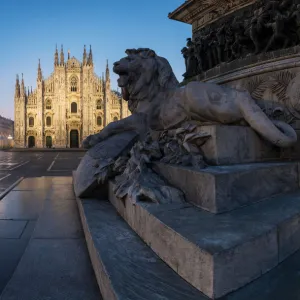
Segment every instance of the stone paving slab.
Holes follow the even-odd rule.
[[[83,238],[83,234],[78,212],[76,201],[67,200],[65,201],[53,201],[49,200],[45,202],[44,208],[37,223],[33,236],[35,238],[53,238],[51,239],[60,238]]]
[[[11,277],[21,258],[25,250],[27,245],[35,226],[36,221],[27,221],[24,230],[19,238],[9,239],[4,239],[0,238],[0,294],[5,287]]]
[[[27,224],[27,221],[7,220],[1,220],[0,218],[0,239],[6,238],[7,239],[13,239],[20,238]]]
[[[2,300],[47,300],[51,299],[60,300],[81,300],[85,299],[90,300],[97,300],[101,299],[98,288],[89,259],[85,243],[83,239],[70,240],[40,239],[32,239],[29,244],[12,278],[4,290],[0,298]]]
[[[36,191],[37,190],[41,190],[45,191],[49,189],[50,188],[52,183],[51,180],[48,180],[44,177],[36,177],[38,178],[32,177],[34,178],[27,178],[23,179],[21,183],[20,183],[12,190],[17,191],[25,191],[27,190],[32,191],[32,190]]]
[[[172,208],[170,204],[168,209],[158,211],[156,203],[151,205],[142,203],[133,204],[130,198],[125,199],[125,204],[114,196],[111,182],[110,187],[110,201],[125,220],[158,255],[181,276],[211,298],[220,297],[247,284],[273,268],[285,258],[300,248],[300,191],[293,193],[275,197],[257,204],[227,213],[215,215],[193,207]]]
[[[88,246],[91,258],[101,292],[105,300],[112,300],[116,299],[125,300],[139,300],[143,299],[148,300],[166,299],[179,300],[185,299],[194,300],[203,300],[208,298],[194,288],[185,281],[155,255],[151,249],[140,239],[117,213],[111,204],[105,201],[82,199],[77,200]]]
[[[36,220],[42,210],[45,198],[48,192],[44,190],[38,190],[36,191],[12,191],[7,195],[0,201],[0,219],[6,219],[27,220]]]
[[[51,181],[52,185],[72,185],[73,180],[71,176],[59,176],[61,177],[53,176],[45,176],[43,177],[46,181],[47,180]]]
[[[75,197],[72,185],[70,184],[64,184],[66,185],[60,184],[54,184],[56,185],[52,185],[52,187],[47,195],[47,199],[49,199],[52,201],[61,201],[70,200],[75,202]]]
[[[33,215],[39,215],[34,232],[22,258],[9,282],[1,295],[0,299],[27,300],[46,300],[53,299],[57,300],[82,299],[97,300],[102,299],[99,290],[88,255],[88,253],[83,236],[77,206],[75,200],[67,200],[63,197],[56,199],[51,191],[62,191],[64,188],[70,192],[69,186],[72,179],[44,178],[45,179],[37,178],[36,183],[33,177],[24,184],[25,191],[13,191],[2,201],[6,206],[6,214],[11,216],[12,210],[9,204],[18,204],[12,207],[18,211],[16,215],[23,218],[29,218]],[[40,188],[35,192],[26,189],[28,184],[33,185],[40,184]],[[23,235],[28,236],[25,229]]]

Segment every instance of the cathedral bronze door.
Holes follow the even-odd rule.
[[[52,137],[50,136],[46,136],[46,146],[47,148],[51,148],[52,146]]]
[[[29,136],[28,139],[28,148],[32,148],[35,147],[35,137],[33,136]]]
[[[79,137],[78,130],[71,130],[70,133],[70,148],[78,148],[79,146]]]

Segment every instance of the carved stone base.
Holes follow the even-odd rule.
[[[201,147],[208,164],[215,165],[223,165],[245,163],[264,161],[271,160],[276,160],[280,158],[280,149],[263,140],[254,130],[249,127],[243,126],[232,126],[211,125],[207,126],[203,126],[198,129],[201,132],[208,132],[212,137]]]
[[[133,204],[130,198],[127,198],[125,204],[115,197],[113,191],[113,186],[111,182],[109,199],[120,214],[149,247],[177,273],[188,282],[212,299],[216,299],[229,293],[243,286],[266,273],[300,248],[300,204],[299,200],[300,194],[299,190],[295,193],[274,197],[262,202],[227,213],[216,215],[197,209],[190,205],[171,204],[158,206],[154,204],[144,203]]]
[[[187,201],[203,209],[213,213],[222,213],[258,202],[268,197],[297,190],[299,188],[298,177],[298,167],[297,163],[288,163],[262,163],[241,165],[225,166],[214,166],[201,170],[197,170],[190,168],[168,165],[169,164],[156,163],[154,169],[160,174],[173,186],[184,192]]]

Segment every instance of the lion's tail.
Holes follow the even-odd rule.
[[[295,131],[291,126],[284,122],[271,120],[268,117],[254,101],[248,93],[245,93],[243,98],[237,100],[244,118],[254,130],[258,132],[261,136],[273,144],[279,147],[284,148],[290,147],[297,142],[297,135]]]

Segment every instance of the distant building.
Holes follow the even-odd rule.
[[[98,77],[94,72],[94,67],[91,48],[88,55],[84,46],[82,63],[74,57],[70,57],[69,51],[67,60],[65,62],[63,48],[60,50],[60,58],[57,48],[54,55],[54,71],[47,79],[43,79],[40,61],[38,65],[37,80],[37,87],[34,91],[25,88],[23,76],[20,83],[17,75],[15,90],[15,128],[14,133],[15,147],[36,147],[40,148],[49,147],[63,148],[70,147],[80,147],[82,140],[89,135],[99,132],[105,126],[111,122],[128,116],[129,114],[127,103],[118,93],[111,90],[109,66],[107,62],[106,71],[106,77],[102,73],[102,78]]]
[[[11,120],[0,116],[0,149],[6,148],[12,146],[12,142],[14,129],[14,121]]]

